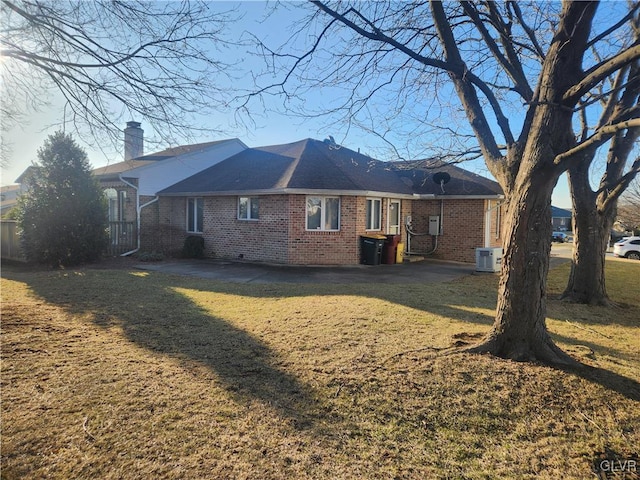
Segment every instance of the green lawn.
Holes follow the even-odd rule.
[[[592,368],[579,373],[467,354],[439,355],[439,349],[472,342],[489,329],[495,307],[497,278],[492,275],[473,275],[451,283],[420,285],[353,285],[231,284],[136,271],[83,269],[51,272],[4,268],[2,277],[2,478],[194,479],[307,479],[593,478],[592,467],[600,458],[633,459],[640,453],[640,297],[637,290],[640,262],[608,261],[608,291],[618,308],[576,306],[554,300],[568,277],[568,264],[551,271],[548,327],[559,345]]]

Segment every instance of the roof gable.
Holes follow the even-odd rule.
[[[133,160],[140,161],[161,161],[181,155],[198,151],[229,141],[230,140],[224,139],[225,140],[220,140],[208,142],[170,147],[161,151],[134,158]]]
[[[231,142],[239,142],[243,147],[247,147],[239,139],[233,138],[202,143],[172,147],[166,149],[161,151],[101,167],[96,168],[92,171],[95,176],[106,178],[117,177],[119,174],[143,167],[156,165],[160,162],[186,155],[204,151],[212,147]]]
[[[165,189],[160,193],[184,193],[195,194],[228,191],[257,190],[274,188],[284,173],[293,161],[291,157],[258,149],[248,149],[231,157]]]

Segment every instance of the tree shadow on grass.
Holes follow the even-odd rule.
[[[259,339],[223,319],[211,315],[188,298],[174,290],[171,277],[155,274],[127,275],[122,272],[103,272],[98,273],[58,272],[26,276],[15,280],[26,281],[36,295],[48,302],[61,307],[73,314],[89,314],[92,321],[101,328],[120,327],[129,340],[149,350],[181,360],[194,361],[209,368],[237,401],[248,404],[256,400],[272,408],[281,416],[289,420],[293,428],[303,430],[317,427],[319,419],[324,426],[335,414],[318,399],[317,392],[277,365],[282,361],[277,354]]]
[[[207,366],[218,375],[229,391],[241,399],[256,399],[271,405],[300,428],[313,424],[317,418],[327,419],[327,409],[314,400],[314,392],[295,377],[278,367],[279,357],[260,340],[229,322],[211,315],[192,301],[174,290],[175,285],[198,289],[203,286],[203,291],[259,298],[269,298],[317,295],[356,295],[374,298],[454,319],[458,321],[490,326],[494,320],[492,316],[459,308],[445,296],[421,298],[424,287],[418,284],[391,291],[383,286],[326,284],[299,284],[294,286],[275,284],[233,284],[179,277],[158,273],[128,274],[126,283],[122,283],[123,271],[101,271],[99,277],[92,271],[83,275],[50,273],[49,277],[57,279],[52,281],[37,275],[27,277],[34,292],[51,303],[61,305],[73,312],[93,313],[96,324],[106,327],[115,322],[120,324],[128,338],[148,349],[170,355],[197,361]],[[585,365],[581,369],[561,369],[579,376],[633,400],[640,401],[640,382],[604,369]],[[481,295],[466,299],[465,308],[495,308],[495,298],[490,295]],[[105,276],[113,276],[113,284],[104,289]],[[458,285],[452,283],[447,286],[453,294]],[[576,343],[568,337],[561,337],[566,343]],[[616,351],[608,347],[607,352],[616,357]]]
[[[295,286],[295,295],[287,294],[283,295],[284,287],[279,284],[224,284],[215,282],[207,285],[206,291],[244,296],[256,298],[265,297],[325,295],[356,295],[374,298],[401,305],[434,314],[441,315],[462,322],[490,327],[494,320],[493,316],[472,309],[495,309],[495,296],[485,294],[475,295],[471,297],[458,298],[453,301],[445,296],[423,298],[419,293],[424,291],[424,286],[419,284],[406,285],[404,288],[391,290],[382,286],[373,287],[365,284],[350,285],[330,284],[300,284]],[[591,366],[581,363],[582,367],[575,369],[554,367],[566,372],[575,374],[593,383],[597,383],[609,390],[614,391],[632,400],[640,401],[640,382],[605,369]],[[593,344],[590,348],[602,353],[615,357],[628,358],[628,356],[610,347]],[[460,341],[459,336],[452,337],[452,346],[465,347],[465,340],[469,340],[469,344],[478,339],[473,334],[467,339]],[[569,344],[579,344],[584,345],[584,341],[578,341],[570,337],[552,334],[556,339]],[[454,281],[445,287],[453,293],[459,286]],[[464,300],[464,309],[458,304]]]
[[[598,384],[611,391],[614,391],[629,399],[636,401],[640,401],[640,382],[602,368],[584,365],[579,368],[558,368],[567,373],[574,374],[590,382]]]

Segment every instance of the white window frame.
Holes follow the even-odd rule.
[[[203,197],[188,197],[186,205],[186,229],[188,233],[194,233],[199,234],[203,233],[203,225],[199,225],[199,223],[203,223],[204,217],[204,201]],[[198,222],[199,218],[198,213],[198,204],[200,204],[202,212],[202,217],[201,222]],[[190,218],[190,203],[194,201],[193,215],[193,219]],[[189,228],[190,224],[192,219],[194,227],[192,231]]]
[[[119,215],[118,200],[118,192],[113,188],[107,188],[104,192],[108,205],[108,222],[115,222],[120,221]]]
[[[365,213],[368,209],[368,214],[366,219],[365,230],[370,231],[380,231],[382,227],[382,198],[366,198]],[[374,226],[375,220],[375,205],[377,201],[377,213],[378,215],[377,220],[378,224]],[[367,207],[371,201],[371,208]]]
[[[238,197],[237,212],[237,219],[244,221],[255,221],[259,220],[259,197]],[[241,216],[240,206],[243,199],[247,199],[247,216],[245,217]],[[253,212],[253,205],[255,201],[258,210],[256,218],[252,216]]]
[[[305,204],[305,231],[339,231],[341,224],[341,198],[338,196],[318,196],[310,195],[306,197]],[[320,199],[320,227],[311,229],[309,227],[308,203],[309,199]],[[337,215],[337,229],[327,228],[327,200],[331,200],[338,200],[337,207],[338,208]]]
[[[400,235],[402,231],[401,229],[402,219],[401,204],[401,200],[397,199],[388,199],[387,220],[387,231],[389,234]],[[391,204],[397,204],[398,212],[398,221],[397,225],[391,225]],[[391,232],[391,228],[397,226],[397,232],[395,233]]]

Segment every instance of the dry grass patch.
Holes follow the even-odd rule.
[[[596,370],[579,374],[481,356],[456,355],[438,356],[435,349],[474,339],[491,325],[496,297],[496,276],[471,276],[455,282],[432,285],[255,285],[233,284],[131,271],[87,270],[59,272],[2,272],[2,478],[259,478],[263,479],[432,478],[590,478],[593,460],[601,453],[628,459],[637,456],[640,443],[640,360],[638,349],[640,298],[625,294],[614,282],[608,285],[614,300],[626,305],[618,309],[586,308],[550,301],[549,326],[559,344]],[[639,275],[639,265],[615,263],[615,277]],[[551,291],[567,277],[563,268],[552,271]]]

